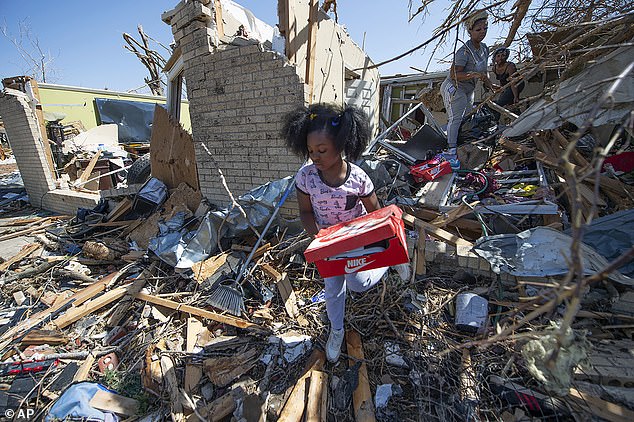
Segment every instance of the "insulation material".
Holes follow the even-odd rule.
[[[568,328],[563,337],[555,359],[552,359],[553,353],[558,347],[559,327],[551,322],[551,333],[529,341],[522,348],[522,355],[532,376],[542,383],[545,390],[550,393],[561,396],[567,395],[570,389],[573,369],[581,362],[587,358],[587,351],[591,346],[584,334]]]

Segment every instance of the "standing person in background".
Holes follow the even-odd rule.
[[[368,116],[359,108],[349,106],[345,108],[330,104],[314,104],[309,107],[301,107],[286,116],[283,123],[282,134],[290,150],[305,159],[313,161],[300,168],[295,179],[301,222],[307,233],[313,237],[321,229],[356,218],[378,209],[379,205],[372,181],[364,171],[352,162],[360,158],[371,135]],[[344,322],[346,291],[364,292],[377,284],[389,268],[385,267],[338,276],[324,278],[326,308],[331,327],[326,347],[326,356],[330,362],[336,362],[339,358],[344,336]],[[401,277],[408,277],[409,265],[395,266]]]
[[[461,123],[466,114],[472,110],[475,85],[477,80],[481,80],[487,89],[492,89],[492,85],[487,75],[487,65],[489,54],[488,47],[483,43],[488,27],[486,11],[480,11],[473,14],[464,22],[470,38],[462,47],[455,52],[453,62],[449,74],[441,86],[441,92],[448,117],[447,131],[448,143],[448,150],[444,157],[452,163],[452,167],[459,166],[456,154],[457,141]]]
[[[512,62],[507,61],[511,51],[505,47],[501,47],[496,49],[493,55],[493,70],[497,80],[499,81],[501,88],[509,83],[509,79],[517,73],[517,66]],[[519,100],[519,95],[525,86],[523,81],[518,84],[511,82],[509,86],[501,93],[496,103],[497,104],[504,107],[508,105],[517,103]]]

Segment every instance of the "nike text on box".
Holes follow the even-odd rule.
[[[403,221],[401,217],[403,212],[394,204],[345,223],[338,224],[325,229],[321,229],[304,253],[308,262],[314,262],[322,277],[328,277],[395,265],[409,262]]]

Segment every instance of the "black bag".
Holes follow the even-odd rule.
[[[497,119],[492,110],[485,105],[480,108],[474,113],[464,118],[461,124],[458,140],[458,145],[479,140],[488,137],[496,131],[498,126]]]

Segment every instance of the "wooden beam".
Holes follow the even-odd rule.
[[[218,36],[219,38],[224,36],[224,27],[222,15],[222,10],[221,1],[219,0],[214,0],[214,4],[215,20]]]
[[[416,254],[415,271],[416,275],[426,275],[426,258],[425,254],[426,238],[426,233],[424,228],[417,228],[418,236],[416,247]]]
[[[278,422],[300,422],[303,414],[306,403],[306,383],[311,374],[311,371],[318,370],[322,370],[325,361],[323,352],[319,351],[316,348],[308,361],[305,373],[301,376],[294,386],[292,391],[282,410],[278,419]]]
[[[20,261],[28,256],[40,247],[40,245],[36,243],[24,245],[18,253],[6,261],[0,264],[0,272],[6,271],[9,267],[15,263]]]
[[[95,361],[95,356],[90,352],[87,357],[79,368],[75,374],[73,378],[73,383],[77,382],[84,381],[88,378],[91,369]]]
[[[144,270],[137,278],[136,280],[129,285],[124,298],[116,304],[115,308],[107,322],[107,327],[112,327],[117,326],[128,311],[134,301],[135,295],[141,291],[145,285],[149,276],[151,276],[156,265],[154,262],[149,268]]]
[[[185,367],[185,371],[184,388],[187,393],[191,393],[195,391],[199,383],[202,376],[202,369],[200,365],[195,365],[192,363],[187,363]],[[186,353],[193,353],[199,334],[204,328],[202,322],[193,317],[189,317],[187,320],[186,349]]]
[[[288,315],[292,318],[296,319],[301,326],[308,326],[308,321],[300,312],[297,303],[296,295],[289,280],[287,273],[283,273],[280,280],[276,284],[281,297],[284,303],[285,309]]]
[[[171,309],[205,318],[240,328],[256,331],[269,331],[265,328],[257,324],[251,323],[243,319],[221,314],[192,306],[143,293],[139,293],[135,295],[137,299],[145,301]]]
[[[455,246],[473,247],[473,244],[449,232],[417,218],[405,212],[402,217],[403,221],[418,229],[423,229],[428,234],[440,240]]]
[[[137,400],[104,390],[97,390],[93,397],[90,400],[89,405],[99,410],[113,412],[119,415],[128,416],[136,415],[139,409],[139,403]]]
[[[68,326],[82,318],[121,298],[127,293],[127,286],[123,286],[105,293],[102,295],[78,307],[72,307],[59,317],[52,321],[52,322],[57,328],[62,329]]]
[[[309,0],[309,7],[308,38],[306,60],[306,72],[305,79],[308,86],[309,96],[308,104],[313,104],[314,86],[314,80],[316,55],[317,24],[319,9],[319,0]]]
[[[571,387],[569,395],[574,408],[581,410],[585,414],[591,409],[593,415],[611,422],[629,422],[634,421],[634,411],[628,409],[622,406],[612,403],[582,392],[574,388]]]
[[[364,355],[362,343],[359,333],[352,329],[346,331],[347,352],[350,357],[349,365],[353,365],[358,361],[362,362],[359,368],[359,383],[353,394],[353,404],[355,419],[358,422],[372,422],[376,420],[375,417],[372,397]]]
[[[81,184],[86,182],[89,178],[96,164],[99,159],[101,154],[101,150],[98,150],[93,156],[84,170],[81,175],[78,179],[78,183],[76,184]]]
[[[327,417],[327,414],[323,414],[324,400],[324,396],[327,398],[328,393],[327,386],[328,377],[326,373],[316,370],[312,370],[310,377],[310,384],[308,394],[308,401],[306,411],[306,422],[319,422],[326,421]]]
[[[164,383],[169,392],[170,399],[171,415],[173,422],[180,422],[185,420],[183,404],[181,400],[181,394],[179,388],[179,383],[175,371],[173,360],[168,355],[162,355],[160,359],[160,364]]]

